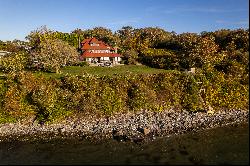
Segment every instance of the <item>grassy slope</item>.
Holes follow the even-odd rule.
[[[136,74],[153,74],[165,72],[169,72],[169,70],[159,69],[152,68],[142,65],[123,65],[125,66],[106,67],[102,67],[86,66],[82,67],[76,66],[70,66],[62,68],[62,69],[60,74],[52,73],[40,72],[36,72],[36,75],[40,75],[41,74],[47,77],[59,78],[59,77],[67,74],[76,75],[82,75],[85,73],[101,76],[108,75],[116,75],[114,74],[124,75],[129,73]]]

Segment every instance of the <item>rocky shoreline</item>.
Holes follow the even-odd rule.
[[[72,117],[72,116],[58,123],[48,124],[40,124],[33,119],[35,118],[31,118],[15,123],[10,123],[0,124],[0,141],[7,141],[16,140],[27,141],[58,138],[77,138],[81,139],[85,138],[96,141],[113,138],[119,141],[124,141],[141,142],[147,140],[151,140],[157,137],[166,136],[174,134],[179,134],[187,132],[200,130],[222,126],[230,124],[238,124],[244,122],[248,123],[249,117],[249,110],[223,110],[215,111],[212,115],[205,112],[190,113],[190,112],[183,110],[176,111],[171,109],[160,112],[141,111],[137,112],[122,113],[118,113],[110,117],[94,115],[79,115]]]

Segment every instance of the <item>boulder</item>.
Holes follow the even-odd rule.
[[[64,128],[60,128],[59,127],[58,132],[62,133],[65,132],[66,129]]]
[[[144,135],[148,135],[150,133],[150,129],[146,128],[144,128],[143,131]]]
[[[144,135],[148,135],[150,133],[150,129],[146,128],[140,128],[140,127],[136,130],[138,131],[144,134]]]

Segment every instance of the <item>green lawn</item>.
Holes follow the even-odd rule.
[[[117,74],[117,75],[134,74],[153,74],[165,72],[170,72],[170,70],[168,70],[152,68],[142,65],[126,65],[122,66],[107,67],[91,66],[85,66],[81,67],[77,66],[68,66],[61,69],[61,74],[42,72],[36,72],[36,75],[40,75],[41,74],[47,77],[51,77],[58,78],[61,76],[68,74],[75,75],[82,75],[85,73],[101,76],[108,75],[113,75]]]

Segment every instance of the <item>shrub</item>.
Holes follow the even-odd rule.
[[[28,116],[35,115],[38,121],[53,121],[62,118],[71,114],[76,114],[80,112],[101,114],[109,116],[116,112],[127,111],[147,110],[158,111],[173,107],[178,108],[183,108],[189,111],[197,111],[204,110],[202,100],[211,106],[216,109],[226,108],[247,109],[249,103],[248,99],[249,91],[249,84],[242,84],[238,79],[215,70],[207,71],[202,71],[198,70],[196,74],[176,72],[142,75],[127,75],[105,76],[99,77],[90,75],[74,76],[67,75],[59,79],[46,78],[42,77],[38,78],[29,72],[11,73],[7,75],[6,79],[0,79],[0,121],[4,122],[16,120]],[[201,88],[205,89],[205,93],[201,96],[200,92]],[[200,85],[196,82],[202,82]],[[6,117],[6,121],[2,120]]]
[[[203,109],[201,101],[199,99],[199,91],[200,89],[195,78],[192,74],[187,74],[189,75],[183,75],[183,79],[184,93],[182,100],[182,106],[186,109],[192,111],[198,111]]]
[[[77,63],[77,65],[82,67],[85,66],[89,66],[89,63],[85,61]]]
[[[5,56],[1,58],[0,59],[0,68],[3,72],[7,73],[12,72],[17,72],[22,70],[26,67],[27,61],[27,54],[22,52],[16,52],[18,53],[13,53]]]

